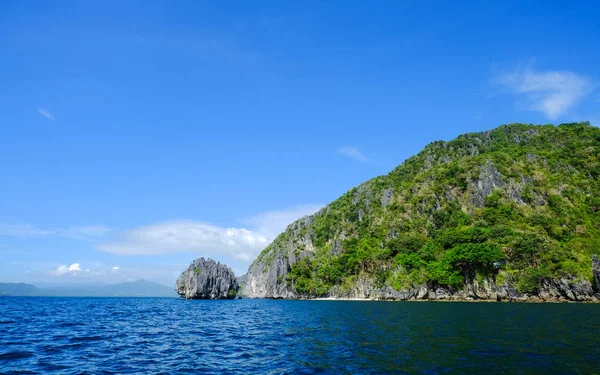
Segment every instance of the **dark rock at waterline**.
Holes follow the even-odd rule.
[[[180,297],[188,299],[234,299],[238,291],[238,282],[232,270],[227,265],[216,262],[210,258],[206,259],[202,257],[193,261],[186,271],[183,272],[177,280],[175,288]]]
[[[596,293],[600,293],[600,261],[598,257],[598,255],[593,255],[592,260],[592,275],[593,273],[592,281],[592,285]]]

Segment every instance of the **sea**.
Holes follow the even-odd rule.
[[[424,302],[330,301],[301,301],[248,299],[215,301],[154,298],[0,297],[0,374],[343,374],[600,374],[600,304],[536,304],[514,303]]]

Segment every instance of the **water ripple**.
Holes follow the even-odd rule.
[[[0,360],[10,361],[11,360],[16,360],[31,357],[34,355],[32,352],[20,351],[11,351],[13,352],[9,352],[1,354],[0,355]]]
[[[594,373],[600,361],[600,337],[600,310],[598,305],[559,305],[369,302],[241,300],[231,301],[189,301],[174,299],[130,298],[12,298],[0,298],[0,373],[121,374],[131,373],[298,374],[405,374],[490,373]]]

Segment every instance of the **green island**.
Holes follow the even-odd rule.
[[[260,286],[254,290],[245,285],[245,293],[251,296],[279,298],[354,297],[373,297],[372,290],[379,291],[379,297],[416,297],[424,286],[431,299],[433,292],[449,298],[459,291],[476,299],[482,290],[486,298],[518,296],[556,297],[574,290],[574,298],[583,284],[596,287],[592,273],[592,256],[600,252],[600,130],[586,122],[539,126],[522,124],[505,125],[485,132],[464,134],[449,142],[433,142],[386,175],[374,178],[350,190],[315,214],[293,223],[262,252],[250,268],[244,279]],[[565,284],[564,293],[554,284]],[[411,291],[403,296],[394,291]]]

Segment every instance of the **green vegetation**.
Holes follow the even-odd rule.
[[[228,298],[232,298],[231,299],[235,298],[237,294],[236,290],[232,289],[230,289],[228,293]]]
[[[492,275],[500,283],[510,279],[520,292],[535,291],[542,279],[567,275],[591,279],[591,254],[600,252],[600,129],[583,122],[556,126],[506,125],[487,132],[462,135],[450,142],[434,142],[385,176],[377,177],[351,190],[329,205],[305,227],[300,221],[293,224],[260,254],[258,260],[268,265],[279,252],[300,254],[296,239],[308,233],[316,250],[293,264],[285,282],[301,294],[313,296],[325,295],[332,287],[351,288],[357,278],[368,277],[380,286],[387,285],[399,290],[423,283],[459,288],[467,282]]]
[[[198,275],[202,272],[200,270],[199,268],[195,268],[194,271],[195,274]]]

